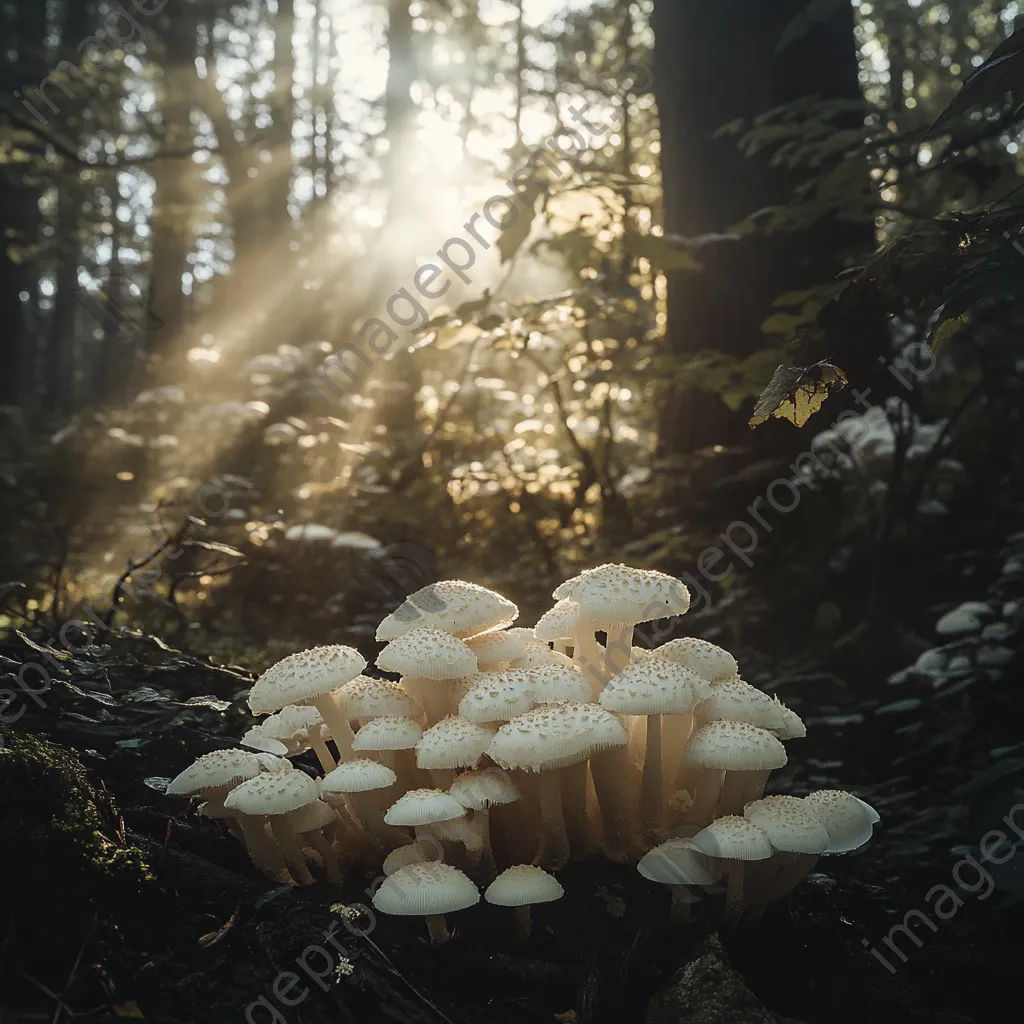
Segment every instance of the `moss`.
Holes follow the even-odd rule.
[[[142,894],[153,884],[153,876],[140,850],[124,844],[117,834],[120,820],[111,798],[91,784],[75,752],[24,730],[0,729],[0,822],[0,862],[18,865],[17,881],[38,894],[59,889],[65,899],[77,891],[96,904],[115,897],[119,903]]]

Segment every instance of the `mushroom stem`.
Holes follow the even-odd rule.
[[[490,835],[490,817],[489,810],[485,808],[473,813],[473,825],[478,828],[482,843],[482,849],[479,863],[481,876],[490,880],[494,878],[497,872]]]
[[[591,853],[591,846],[586,809],[588,760],[583,760],[562,768],[561,773],[564,817],[572,856],[576,859],[583,859]]]
[[[426,917],[426,922],[432,945],[440,945],[446,943],[451,937],[446,924],[446,920],[444,915],[431,915]]]
[[[354,753],[352,746],[354,739],[354,733],[343,710],[334,697],[333,692],[317,697],[312,703],[320,713],[322,718],[335,742],[341,762],[353,759]]]
[[[540,803],[542,830],[540,845],[535,860],[542,867],[555,869],[561,868],[568,861],[570,853],[569,842],[562,811],[560,779],[558,770],[554,769],[540,772]]]
[[[645,843],[653,845],[662,825],[662,802],[663,798],[662,771],[662,715],[650,714],[647,718],[647,729],[646,750],[641,783],[641,817]]]
[[[702,828],[710,824],[714,817],[725,773],[717,769],[691,768],[684,779],[684,787],[692,794],[693,802],[689,810],[684,817],[685,824]]]
[[[529,940],[531,933],[532,918],[530,904],[521,906],[513,907],[517,935],[524,941]]]
[[[585,623],[581,622],[574,640],[573,664],[581,671],[591,688],[592,694],[595,699],[600,695],[605,681],[603,670],[605,652],[597,642],[593,623]]]
[[[326,744],[322,738],[311,731],[309,736],[310,744],[316,755],[325,774],[329,773],[336,767],[336,763],[333,758]]]
[[[662,722],[663,770],[666,786],[665,798],[667,798],[674,792],[685,787],[679,780],[686,767],[683,760],[694,725],[694,716],[692,712],[686,714],[664,716]],[[669,785],[669,779],[674,781]]]
[[[726,904],[722,921],[723,927],[728,928],[733,926],[740,920],[744,907],[744,869],[745,865],[743,861],[727,859],[722,861],[723,872],[727,878]]]
[[[777,872],[769,882],[763,896],[759,902],[766,905],[783,897],[811,873],[820,858],[817,854],[797,853],[785,853],[780,855],[780,861]]]
[[[590,761],[591,771],[602,816],[602,846],[606,855],[611,861],[625,862],[629,857],[629,817],[626,807],[626,791],[625,782],[628,777],[629,767],[626,747],[619,747],[592,756]]]
[[[559,638],[554,641],[553,646],[553,650],[557,653],[565,655],[571,642],[570,638]]]
[[[724,784],[721,789],[716,813],[718,817],[729,815],[742,815],[745,804],[761,798],[766,781],[771,773],[767,770],[754,770],[750,771],[726,771]]]
[[[396,751],[395,756],[394,770],[397,777],[397,782],[402,790],[406,791],[420,787],[420,770],[416,764],[416,753],[414,748],[409,748]]]
[[[387,850],[394,848],[398,843],[396,836],[384,822],[382,812],[374,790],[362,793],[351,793],[349,797],[359,819],[370,833],[375,841]]]
[[[263,816],[239,815],[237,819],[243,834],[245,847],[253,863],[264,873],[283,884],[294,884],[281,851],[266,832],[267,818]]]
[[[424,710],[428,728],[434,725],[449,714],[450,687],[443,682],[416,676],[402,676],[401,682],[404,689],[419,700]]]
[[[632,642],[634,631],[634,623],[617,623],[607,625],[606,634],[604,677],[606,681],[629,665],[632,658]]]
[[[306,838],[312,848],[321,855],[328,880],[335,884],[341,885],[344,881],[338,856],[319,829],[315,829],[305,834]]]
[[[315,881],[309,871],[308,867],[299,847],[295,831],[290,820],[290,813],[270,815],[270,824],[271,830],[284,856],[290,872],[297,882],[301,885],[313,885]]]

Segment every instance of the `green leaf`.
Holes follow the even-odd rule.
[[[782,313],[772,314],[761,324],[763,333],[790,335],[806,321],[804,317],[797,315]]]
[[[937,352],[961,329],[972,319],[969,311],[958,316],[952,317],[941,322],[932,333],[931,342],[931,347],[933,351]]]

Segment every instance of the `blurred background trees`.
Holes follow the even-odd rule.
[[[285,644],[360,635],[384,598],[365,584],[365,565],[414,540],[448,573],[488,582],[542,608],[553,581],[592,561],[617,557],[682,573],[844,410],[865,411],[840,388],[802,432],[770,414],[825,399],[834,363],[875,405],[871,449],[804,492],[800,510],[762,531],[757,562],[708,585],[718,598],[798,570],[792,582],[808,620],[841,635],[898,598],[883,570],[896,547],[927,559],[977,526],[956,527],[957,509],[1020,468],[1000,447],[1017,423],[1014,248],[1021,159],[1003,84],[933,137],[926,130],[967,76],[1014,31],[1018,2],[674,0],[166,0],[8,0],[0,6],[0,199],[4,228],[0,282],[3,323],[2,551],[8,625],[62,621],[188,521],[189,559],[160,558],[155,592],[121,604],[113,621],[173,632],[179,641],[259,654],[270,637]],[[501,234],[487,226],[468,285],[459,279],[357,380],[325,391],[317,369],[412,282],[414,273],[524,166],[539,182],[535,208]],[[933,342],[940,323],[938,363],[909,393],[892,372],[909,341]],[[213,520],[196,507],[196,489],[214,482],[230,494],[231,511]],[[767,395],[768,423],[751,433],[753,407],[780,364],[799,368]],[[579,110],[607,129],[582,151],[568,140]]]

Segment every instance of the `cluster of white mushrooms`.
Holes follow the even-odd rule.
[[[205,754],[169,784],[168,794],[202,797],[201,813],[224,819],[261,871],[284,883],[312,884],[317,874],[339,884],[347,867],[383,867],[384,878],[372,900],[382,913],[423,916],[435,943],[449,937],[444,916],[480,901],[516,908],[519,931],[529,935],[529,905],[560,899],[564,890],[551,873],[598,850],[615,862],[635,861],[643,877],[673,887],[672,912],[681,917],[700,895],[724,891],[727,924],[783,895],[811,871],[820,854],[847,852],[867,842],[879,817],[869,805],[843,790],[822,791],[803,798],[761,795],[770,771],[787,763],[784,742],[806,735],[798,715],[740,678],[731,654],[700,638],[675,639],[653,650],[632,646],[634,625],[687,612],[690,596],[680,580],[659,572],[609,564],[585,571],[554,590],[555,604],[532,629],[510,628],[519,611],[509,599],[470,582],[444,581],[419,589],[380,624],[376,638],[386,644],[375,665],[399,681],[364,676],[367,661],[350,646],[323,646],[289,656],[261,675],[248,696],[252,712],[269,716],[242,737],[243,749]],[[312,748],[324,775],[315,779],[286,759]]]

